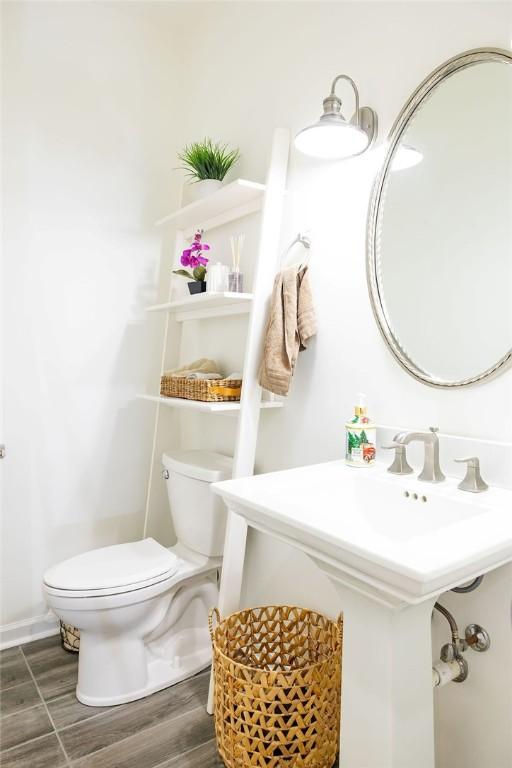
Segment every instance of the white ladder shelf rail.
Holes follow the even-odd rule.
[[[254,469],[260,413],[261,388],[258,382],[258,370],[264,338],[268,302],[272,291],[275,274],[279,264],[280,253],[279,249],[281,225],[283,213],[290,140],[289,130],[280,128],[275,130],[267,179],[260,234],[259,250],[256,273],[254,277],[253,303],[248,330],[243,376],[244,385],[242,390],[241,405],[236,441],[233,471],[233,478],[253,475]],[[243,518],[229,510],[224,552],[218,608],[222,617],[238,610],[240,601],[247,537],[247,524]],[[207,708],[208,713],[213,713],[213,677],[211,677]]]
[[[147,536],[154,476],[155,472],[156,456],[158,440],[158,429],[160,418],[160,410],[162,403],[162,399],[156,396],[153,400],[156,404],[154,418],[152,442],[151,455],[146,496],[144,521],[143,532],[143,539]],[[170,312],[165,313],[165,322],[160,364],[160,379],[165,371],[166,365],[165,366],[169,334],[170,320]],[[173,265],[176,263],[185,246],[185,238],[182,230],[176,230]],[[172,290],[172,276],[169,280],[168,295],[167,303],[171,304]],[[142,396],[143,399],[149,400],[151,396]]]

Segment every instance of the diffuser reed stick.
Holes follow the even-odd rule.
[[[230,239],[232,258],[232,272],[240,272],[240,261],[245,239],[245,234],[241,233],[235,237],[231,236]]]

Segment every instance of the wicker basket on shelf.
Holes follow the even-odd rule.
[[[234,401],[240,401],[242,381],[241,379],[219,379],[215,380],[195,379],[189,379],[182,377],[170,376],[164,374],[161,378],[160,395],[167,397],[180,398],[192,400],[211,402]]]
[[[228,768],[332,768],[338,753],[341,700],[342,617],[335,622],[316,612],[297,607],[283,606],[265,606],[235,613],[221,621],[217,608],[210,612],[209,625],[213,648],[214,670],[214,707],[216,736],[219,754]],[[214,616],[218,623],[213,625]]]
[[[80,633],[78,629],[71,625],[61,622],[60,623],[60,632],[62,645],[65,650],[78,653],[80,646]]]

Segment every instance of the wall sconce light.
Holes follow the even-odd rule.
[[[299,151],[312,156],[325,159],[341,159],[361,154],[369,148],[375,140],[377,132],[377,116],[374,110],[369,107],[360,107],[358,90],[353,80],[346,75],[340,74],[334,79],[329,96],[323,102],[323,113],[318,122],[300,131],[295,138],[295,146]],[[342,102],[335,92],[336,85],[340,79],[348,81],[354,90],[355,98],[355,113],[349,122],[341,113]]]

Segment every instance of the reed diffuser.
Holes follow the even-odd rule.
[[[235,237],[231,236],[230,240],[232,257],[232,270],[228,275],[228,288],[230,292],[243,292],[243,275],[240,271],[240,261],[245,239],[245,234],[240,234]]]

